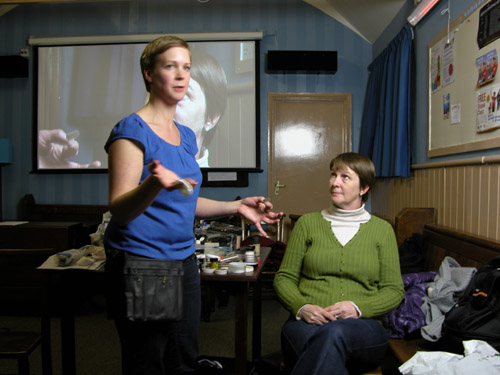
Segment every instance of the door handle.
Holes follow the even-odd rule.
[[[275,188],[274,192],[275,196],[279,196],[279,192],[280,188],[284,188],[287,186],[285,185],[281,185],[279,180],[278,179],[275,183]]]

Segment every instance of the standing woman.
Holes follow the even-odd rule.
[[[385,354],[389,339],[380,321],[382,316],[398,306],[404,294],[395,235],[389,223],[369,214],[364,207],[368,192],[375,180],[375,169],[371,160],[359,154],[346,153],[337,156],[330,163],[331,176],[329,185],[331,204],[329,208],[301,216],[293,228],[281,266],[274,279],[274,286],[280,299],[292,315],[282,328],[282,348],[287,368],[294,374],[343,374],[362,373],[376,368]]]
[[[241,214],[253,221],[265,235],[259,222],[275,223],[281,215],[271,212],[272,205],[261,197],[252,197],[237,201],[221,202],[198,197],[202,175],[195,158],[197,151],[195,135],[192,130],[173,121],[177,103],[182,100],[187,91],[190,77],[191,56],[188,44],[178,37],[165,36],[156,39],[148,44],[142,54],[140,64],[147,91],[151,94],[149,100],[145,106],[122,120],[114,127],[105,146],[109,160],[109,201],[112,218],[105,235],[105,244],[107,256],[106,271],[108,278],[108,303],[110,315],[114,317],[122,348],[122,374],[145,375],[194,373],[196,367],[201,298],[199,273],[195,251],[193,228],[195,218],[207,218],[236,214]],[[180,321],[138,321],[125,318],[123,311],[126,299],[122,282],[126,269],[125,264],[131,260],[153,261],[157,268],[161,268],[166,260],[182,265],[184,274],[183,313]],[[187,196],[182,183],[180,177],[188,182],[193,189],[192,194]],[[149,304],[145,303],[144,309],[148,310]]]

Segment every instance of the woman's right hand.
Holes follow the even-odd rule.
[[[331,321],[336,320],[335,316],[318,305],[306,304],[301,309],[299,312],[298,317],[310,324],[313,324],[321,326]]]
[[[179,182],[180,177],[174,172],[166,168],[157,160],[151,162],[148,167],[152,177],[156,180],[159,185],[168,190],[173,190],[181,187],[183,183]],[[194,187],[197,185],[197,182],[187,177],[186,181]]]

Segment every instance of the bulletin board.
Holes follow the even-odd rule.
[[[429,111],[428,156],[432,157],[500,147],[500,72],[496,71],[500,52],[500,0],[477,0],[460,16],[456,19],[428,44],[429,61]]]

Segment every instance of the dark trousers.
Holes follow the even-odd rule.
[[[184,283],[183,318],[177,322],[135,322],[122,319],[115,319],[116,325],[121,344],[122,360],[122,374],[127,375],[150,375],[183,374],[194,373],[198,354],[198,341],[201,304],[200,281],[198,264],[195,256],[184,261]]]
[[[347,319],[330,322],[322,326],[313,325],[300,320],[290,319],[284,325],[282,331],[282,348],[287,369],[292,368],[291,375],[312,374],[338,375],[357,374],[372,370],[377,367],[385,355],[388,345],[389,338],[382,325],[374,319]]]

